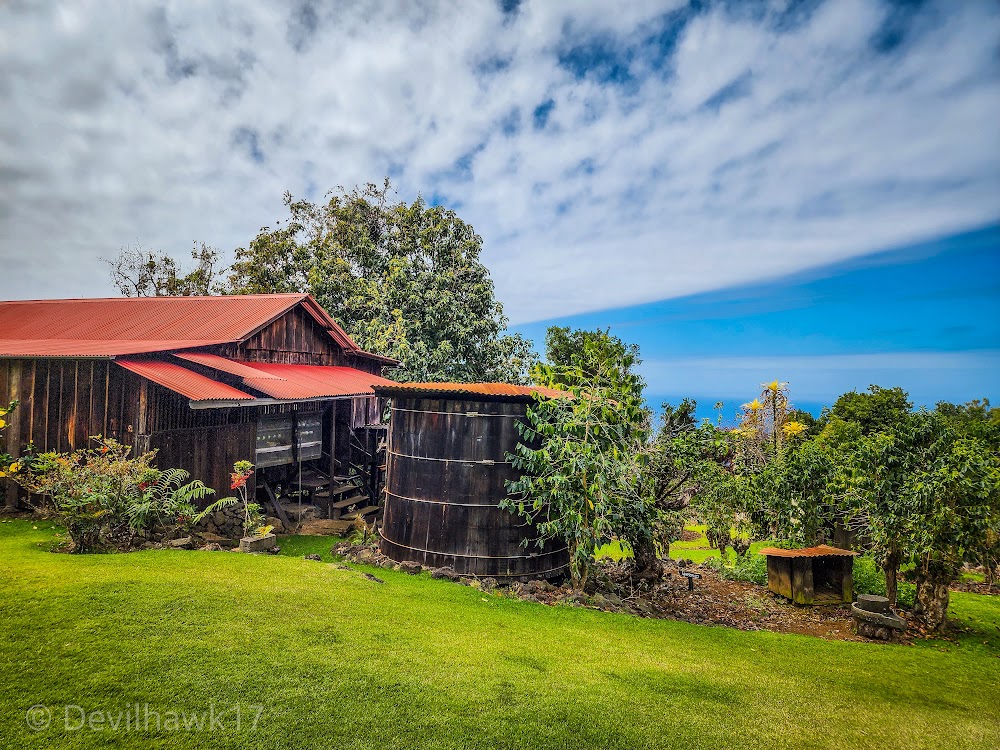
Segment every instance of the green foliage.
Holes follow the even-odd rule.
[[[886,389],[876,385],[871,385],[867,393],[849,392],[839,397],[829,413],[819,420],[822,426],[833,416],[857,424],[863,434],[867,435],[894,428],[901,421],[905,420],[913,408],[906,391],[898,387]]]
[[[10,419],[10,413],[14,411],[17,407],[17,401],[11,401],[6,407],[0,407],[0,438],[3,438],[3,432],[7,427],[7,420]],[[0,478],[7,476],[7,473],[14,461],[13,457],[8,452],[0,453]],[[14,469],[15,473],[19,467],[15,466]]]
[[[728,563],[725,558],[719,557],[710,558],[704,563],[717,570],[722,578],[729,580],[754,583],[761,585],[767,585],[767,566],[765,557],[755,552],[748,552],[741,554],[736,554],[732,563]]]
[[[837,500],[842,496],[844,477],[841,454],[831,450],[818,440],[808,441],[797,441],[779,454],[764,470],[758,479],[769,502],[769,530],[772,535],[790,540],[802,546],[809,546],[826,541],[830,530],[835,522],[842,521],[845,515],[842,503]]]
[[[220,498],[193,517],[192,523],[196,525],[213,513],[231,507],[239,505],[242,509],[244,518],[243,525],[244,533],[248,536],[262,536],[270,532],[271,527],[262,526],[264,519],[263,510],[260,505],[249,500],[247,484],[254,471],[254,465],[249,460],[242,460],[234,463],[231,475],[231,489],[238,494],[234,497]]]
[[[392,201],[389,179],[382,184],[331,193],[325,205],[284,196],[290,216],[282,226],[263,228],[247,248],[239,248],[228,279],[232,293],[310,292],[364,349],[402,361],[393,375],[400,380],[493,381],[524,382],[534,358],[529,340],[505,332],[507,322],[487,270],[480,260],[483,239],[451,209],[427,205],[421,197],[410,204]]]
[[[160,470],[151,465],[156,455],[155,451],[130,459],[131,448],[97,435],[92,439],[95,447],[64,454],[55,453],[27,454],[21,458],[19,470],[11,477],[29,492],[42,497],[69,533],[76,553],[93,552],[105,546],[126,549],[131,546],[135,535],[150,531],[164,533],[189,526],[195,511],[193,501],[203,499],[214,492],[198,480],[184,484],[190,475],[181,469]]]
[[[558,539],[568,544],[572,579],[576,588],[584,587],[598,547],[618,537],[636,548],[638,539],[650,536],[649,476],[644,470],[648,458],[649,415],[642,402],[642,380],[632,369],[639,363],[634,347],[605,346],[606,340],[600,336],[583,341],[583,350],[567,365],[538,365],[532,373],[539,384],[567,391],[567,398],[539,398],[527,411],[528,422],[518,424],[521,441],[508,459],[522,477],[506,485],[510,496],[501,505],[536,524],[539,547],[548,539]]]
[[[865,594],[883,596],[887,595],[885,576],[878,562],[872,557],[868,555],[860,555],[854,558],[853,575],[855,593],[860,594]],[[905,607],[912,607],[914,603],[916,587],[905,579],[897,582],[897,591],[896,602]]]

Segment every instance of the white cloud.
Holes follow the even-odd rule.
[[[289,6],[260,1],[120,8],[110,13],[99,3],[3,5],[0,13],[0,249],[2,298],[110,294],[100,257],[134,241],[180,254],[196,239],[230,251],[282,216],[280,198],[285,189],[299,195],[376,180],[391,170],[402,197],[443,195],[485,237],[487,260],[512,320],[522,321],[648,301],[762,278],[994,220],[1000,213],[1000,81],[996,53],[1000,15],[986,3],[931,5],[913,15],[898,47],[878,54],[871,45],[890,12],[872,1],[833,0],[794,24],[741,5],[668,15],[679,3],[628,3],[611,13],[606,3],[527,2],[506,19],[496,4],[464,2]],[[601,64],[589,76],[560,63],[560,55],[585,42],[584,55],[611,50],[631,75],[626,83],[604,80]],[[660,59],[647,37],[683,20],[676,46]],[[535,108],[553,101],[545,128],[534,128]]]

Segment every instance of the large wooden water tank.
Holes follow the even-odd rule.
[[[525,420],[526,408],[533,401],[531,388],[506,384],[441,384],[425,383],[376,387],[377,395],[392,398],[387,465],[386,496],[380,543],[381,552],[395,561],[415,561],[427,567],[449,566],[461,575],[515,579],[556,576],[566,571],[569,556],[565,545],[550,541],[540,548],[534,544],[537,537],[534,526],[498,505],[507,495],[504,482],[519,476],[505,457],[520,440],[515,423]]]

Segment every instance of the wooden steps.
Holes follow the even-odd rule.
[[[375,505],[369,505],[358,510],[347,514],[342,517],[344,520],[362,518],[368,515],[374,514],[381,510],[381,506]]]
[[[346,484],[335,488],[331,491],[327,490],[321,490],[316,493],[316,497],[325,498],[331,498],[340,496],[351,491],[360,489],[357,485],[351,484]]]

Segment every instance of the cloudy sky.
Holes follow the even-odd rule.
[[[738,3],[608,2],[375,2],[49,3],[12,0],[0,8],[0,298],[101,296],[113,293],[99,259],[128,243],[183,254],[197,239],[229,252],[282,216],[282,192],[319,199],[327,189],[392,177],[403,199],[421,195],[457,209],[485,237],[485,256],[511,320],[517,325],[640,306],[738,287],[763,295],[774,280],[809,273],[892,248],[909,247],[993,225],[1000,219],[1000,5],[989,0],[881,3],[874,0]],[[650,367],[651,379],[665,379],[670,357],[705,355],[669,346]],[[868,353],[833,345],[812,357]],[[995,332],[967,352],[1000,349]],[[762,339],[753,356],[785,356]],[[996,236],[977,257],[996,252]]]

